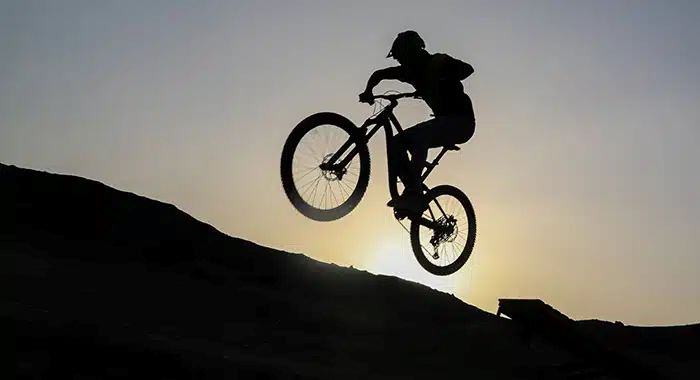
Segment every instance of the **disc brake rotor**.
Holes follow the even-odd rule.
[[[321,168],[322,174],[326,180],[330,181],[334,181],[341,180],[346,173],[348,168],[338,168],[333,166],[327,169]],[[323,159],[321,166],[327,163],[330,158],[335,154],[329,152]]]

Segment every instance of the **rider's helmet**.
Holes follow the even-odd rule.
[[[418,34],[418,33],[412,30],[408,30],[398,34],[394,41],[390,50],[386,58],[393,57],[400,57],[405,56],[406,53],[412,53],[421,50],[425,48],[425,44],[422,38]]]

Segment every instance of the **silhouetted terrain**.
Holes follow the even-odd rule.
[[[281,252],[226,235],[171,206],[74,176],[52,174],[0,164],[0,318],[15,357],[15,371],[18,378],[59,378],[68,377],[173,379],[178,378],[484,378],[562,378],[566,368],[580,362],[574,355],[545,341],[527,342],[517,324],[475,308],[454,297],[408,281],[318,262],[300,254]],[[700,368],[700,326],[643,328],[590,321],[580,322],[581,330],[606,341],[672,378],[694,378]]]

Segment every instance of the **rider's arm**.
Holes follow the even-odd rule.
[[[368,80],[366,88],[364,93],[371,93],[374,87],[379,84],[383,80],[398,80],[403,81],[405,80],[404,69],[400,66],[396,66],[394,67],[390,67],[383,69],[378,70],[373,73]]]
[[[465,79],[475,72],[474,71],[473,67],[469,64],[444,54],[444,64],[442,68],[442,74],[444,79],[452,80],[456,80],[460,81]]]

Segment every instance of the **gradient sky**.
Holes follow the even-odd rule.
[[[0,0],[0,162],[96,179],[114,187],[170,203],[233,236],[345,266],[402,276],[454,294],[465,301],[492,312],[500,297],[539,297],[576,319],[598,318],[642,325],[680,324],[700,321],[700,2],[694,1],[380,1],[12,1]],[[373,109],[356,101],[371,71],[396,62],[384,58],[396,33],[412,28],[422,35],[430,52],[444,52],[473,64],[476,73],[464,83],[476,110],[477,132],[459,153],[448,155],[428,181],[432,185],[447,183],[463,188],[475,206],[479,230],[474,255],[458,274],[437,279],[421,269],[411,254],[409,238],[387,208],[386,162],[383,136],[371,142],[373,171],[367,196],[349,216],[329,224],[309,221],[295,211],[284,196],[279,177],[279,158],[285,138],[296,123],[315,111],[338,111],[360,124]],[[407,101],[397,112],[404,126],[428,118],[429,110],[419,101]],[[385,82],[377,91],[411,89],[396,82]]]

